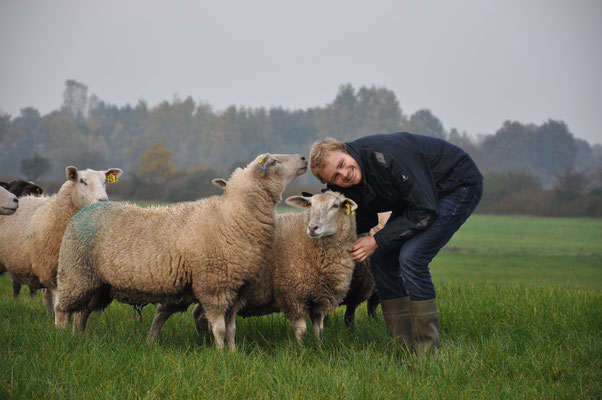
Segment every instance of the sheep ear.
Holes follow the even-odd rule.
[[[268,153],[266,154],[261,155],[256,159],[257,163],[257,164],[255,172],[258,177],[264,177],[267,171],[268,166],[272,163],[272,156]]]
[[[66,176],[68,180],[75,182],[77,181],[78,173],[78,171],[76,167],[72,166],[67,166],[65,172],[66,170]]]
[[[223,190],[225,190],[227,185],[227,181],[221,178],[216,178],[211,181],[213,185],[217,186],[218,187]]]
[[[106,177],[106,181],[110,183],[113,183],[118,182],[118,178],[123,172],[121,169],[117,168],[112,168],[104,171]]]
[[[290,205],[294,207],[301,208],[307,208],[311,207],[311,197],[295,196],[291,196],[286,199],[285,202]]]
[[[43,189],[37,185],[35,187],[35,192],[39,195],[43,194]]]
[[[7,190],[9,189],[9,184],[4,182],[0,182],[0,187],[1,187]]]
[[[352,214],[358,207],[357,202],[356,204],[353,200],[346,198],[345,199],[342,203],[342,208],[346,210],[349,214],[349,215],[353,215]]]
[[[105,170],[105,175],[112,174],[117,178],[121,176],[123,172],[121,169],[117,168],[110,168],[112,169]]]

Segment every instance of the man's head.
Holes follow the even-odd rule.
[[[310,151],[310,168],[313,175],[323,183],[328,183],[336,185],[340,187],[348,187],[353,186],[361,182],[361,170],[356,160],[347,152],[345,144],[332,138],[327,138],[314,142]]]

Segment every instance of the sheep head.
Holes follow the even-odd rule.
[[[306,230],[307,235],[312,238],[317,239],[337,234],[340,228],[341,224],[339,223],[341,218],[353,218],[354,211],[357,209],[357,204],[352,200],[347,198],[339,193],[331,191],[326,191],[325,193],[309,196],[292,196],[286,199],[286,203],[292,206],[300,208],[308,208],[308,216]]]
[[[18,201],[16,196],[4,188],[0,187],[0,215],[10,215],[15,213],[18,207]]]
[[[79,209],[99,201],[107,201],[108,197],[106,190],[106,185],[107,181],[117,181],[117,178],[122,174],[122,170],[118,168],[113,168],[102,171],[98,171],[90,169],[83,170],[79,170],[75,167],[70,166],[66,168],[66,178],[74,184],[71,196],[74,206]]]
[[[307,170],[308,161],[303,157],[298,155],[288,154],[271,154],[267,153],[258,156],[249,166],[253,170],[255,177],[261,179],[266,178],[274,181],[281,182],[285,186],[298,176],[304,174]]]

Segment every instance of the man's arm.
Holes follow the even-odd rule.
[[[383,229],[374,235],[375,240],[379,247],[386,249],[399,247],[407,240],[418,232],[425,229],[433,223],[438,215],[438,198],[435,185],[432,178],[424,169],[415,167],[412,171],[402,169],[396,161],[391,160],[391,180],[400,195],[400,203],[404,203],[405,209],[401,212],[393,212]]]

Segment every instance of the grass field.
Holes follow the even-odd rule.
[[[442,349],[436,357],[416,357],[402,353],[387,336],[381,315],[375,320],[368,318],[364,306],[358,312],[355,328],[345,328],[341,308],[327,321],[322,344],[308,337],[303,347],[296,346],[291,326],[279,315],[237,320],[237,353],[215,350],[210,336],[198,340],[190,313],[172,316],[155,345],[144,342],[155,307],[146,307],[142,324],[130,319],[131,307],[114,303],[104,313],[91,316],[87,333],[81,336],[57,331],[45,313],[41,297],[30,298],[24,293],[14,301],[9,278],[0,276],[0,398],[89,399],[125,398],[274,399],[516,399],[602,399],[602,219],[555,219],[474,215],[432,263],[432,272],[438,292],[442,331]]]

